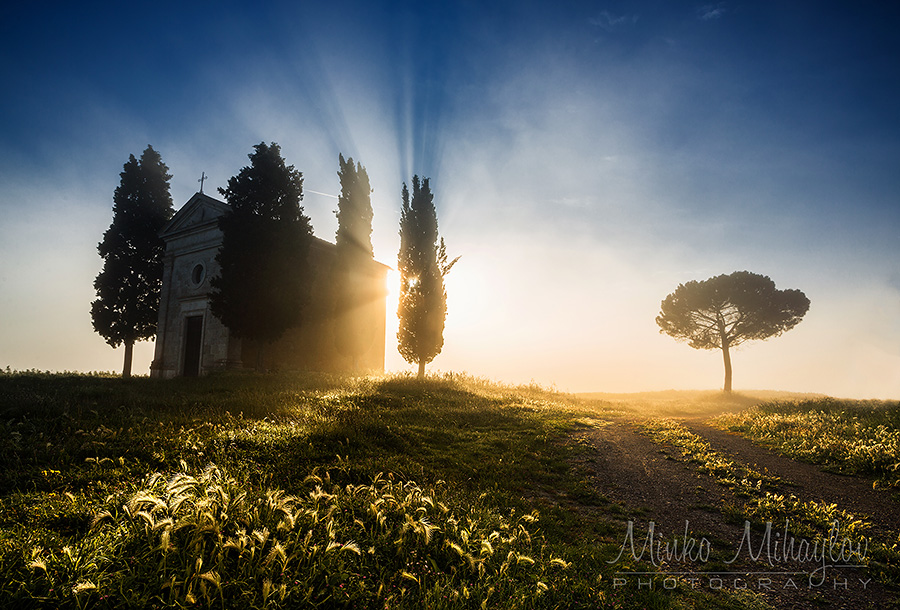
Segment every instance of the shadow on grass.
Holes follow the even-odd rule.
[[[571,465],[580,448],[572,442],[572,432],[622,410],[611,402],[586,402],[535,387],[513,388],[460,376],[417,380],[407,377],[348,378],[324,375],[226,375],[164,381],[137,378],[129,381],[85,375],[0,375],[0,460],[8,466],[0,472],[0,538],[13,550],[0,558],[20,567],[25,548],[63,544],[78,537],[101,507],[117,510],[154,473],[198,472],[211,463],[228,471],[250,495],[275,490],[308,495],[308,475],[327,471],[335,485],[368,485],[380,473],[445,490],[456,506],[495,508],[504,515],[540,513],[540,523],[531,531],[545,553],[566,558],[574,564],[561,575],[560,591],[573,591],[549,599],[549,607],[576,607],[559,600],[590,602],[589,607],[602,607],[601,599],[616,607],[668,607],[670,598],[663,592],[601,593],[597,585],[610,582],[613,568],[604,561],[610,550],[612,526],[602,516],[608,504]]]
[[[529,488],[559,487],[567,470],[565,435],[575,425],[566,396],[533,388],[518,389],[457,376],[419,381],[410,377],[354,378],[326,375],[261,375],[233,374],[165,381],[137,378],[126,380],[101,376],[18,374],[0,376],[0,457],[10,466],[0,473],[0,492],[25,489],[48,491],[99,481],[113,487],[117,480],[156,470],[175,471],[183,461],[197,468],[211,462],[226,466],[237,475],[291,491],[312,469],[343,469],[349,482],[363,483],[381,471],[427,483],[444,480],[471,494],[489,489],[501,502],[519,502]]]

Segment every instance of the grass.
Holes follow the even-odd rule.
[[[900,488],[900,401],[865,401],[819,398],[807,400],[772,401],[739,413],[722,415],[713,422],[724,429],[739,432],[754,441],[795,459],[823,466],[827,470],[844,474],[871,477],[874,486],[896,494]],[[761,499],[753,509],[760,517],[787,512],[808,516],[817,515],[826,519],[835,514],[845,523],[853,524],[858,521],[833,505],[822,503],[803,503],[792,497],[775,496]],[[870,570],[883,581],[896,583],[900,577],[900,538],[895,531],[893,540],[876,541],[870,547]],[[869,527],[865,522],[858,522],[860,530]]]
[[[834,471],[846,474],[874,476],[877,486],[900,489],[900,402],[854,401],[824,398],[815,400],[770,402],[737,414],[726,414],[716,420],[718,426],[740,433],[756,442],[777,450],[795,459],[822,465]]]
[[[605,499],[569,464],[582,448],[569,440],[572,432],[616,412],[609,407],[534,387],[514,388],[456,375],[419,382],[407,377],[347,378],[318,375],[228,375],[167,381],[90,376],[0,373],[0,458],[7,467],[0,473],[0,606],[19,608],[217,607],[234,608],[329,607],[364,608],[690,608],[710,605],[707,592],[614,590],[611,586],[617,524],[604,515]],[[716,607],[739,608],[748,604],[723,592],[714,599]]]
[[[659,391],[632,393],[586,393],[576,394],[579,398],[596,400],[633,411],[645,416],[668,417],[709,417],[727,412],[738,412],[760,403],[776,400],[807,398],[817,395],[765,390],[749,390],[737,392],[724,392],[720,390],[666,390]]]
[[[697,435],[690,432],[685,426],[672,420],[664,419],[653,419],[642,422],[639,427],[645,434],[658,443],[668,443],[679,449],[684,457],[697,464],[700,471],[712,476],[721,484],[732,488],[737,494],[752,495],[763,489],[774,489],[779,479],[752,469],[728,459],[720,453],[713,450],[709,443]]]
[[[531,513],[508,520],[482,504],[462,511],[442,501],[442,491],[380,478],[367,485],[338,485],[328,477],[310,476],[300,496],[249,489],[213,465],[196,474],[179,473],[168,479],[156,474],[114,514],[106,509],[96,516],[81,549],[63,548],[62,552],[31,551],[32,592],[45,596],[60,583],[77,582],[72,589],[76,602],[110,600],[109,591],[119,592],[114,603],[139,607],[148,601],[168,605],[215,604],[227,600],[242,607],[263,607],[267,605],[369,607],[374,603],[390,606],[416,605],[424,598],[429,605],[490,601],[491,597],[510,601],[510,607],[525,606],[525,600],[544,594],[570,565],[562,559],[543,555],[528,532],[537,519]],[[112,562],[109,556],[129,557],[127,562]]]
[[[760,599],[740,592],[613,588],[613,571],[635,567],[607,564],[621,544],[621,515],[574,465],[583,452],[595,450],[573,441],[573,432],[627,412],[633,405],[599,396],[580,398],[535,387],[510,387],[465,376],[449,375],[420,382],[408,377],[352,378],[323,375],[226,375],[165,381],[97,375],[0,372],[0,519],[0,607],[19,608],[298,608],[738,608],[759,607]],[[650,419],[644,427],[649,435],[678,447],[703,470],[744,499],[740,514],[757,522],[789,518],[814,528],[832,518],[844,519],[859,534],[867,526],[834,506],[800,501],[778,492],[778,480],[732,462],[672,421]],[[842,404],[826,413],[853,413],[856,428],[845,426],[844,439],[890,438],[897,426],[895,406]],[[782,427],[806,426],[817,402],[765,405],[719,420],[729,426],[759,427],[760,414],[778,414]],[[663,410],[690,401],[699,410],[744,408],[711,395],[667,397]],[[893,578],[898,548],[881,545],[871,555],[887,578]],[[889,458],[858,469],[891,479]]]
[[[681,423],[671,420],[649,420],[641,424],[641,430],[656,442],[669,444],[679,449],[684,457],[697,464],[699,470],[715,478],[717,482],[733,489],[737,497],[744,498],[740,504],[722,507],[722,512],[736,520],[747,520],[759,529],[765,524],[789,524],[792,531],[820,545],[827,545],[834,527],[840,539],[851,541],[857,551],[855,558],[867,566],[869,574],[887,584],[895,584],[900,576],[900,540],[896,531],[888,534],[888,539],[869,539],[871,524],[834,504],[815,500],[802,500],[791,494],[779,493],[776,488],[779,480],[734,462],[711,448],[708,442],[691,432]],[[719,422],[751,417],[771,406],[763,405],[742,414],[720,416]],[[794,413],[815,417],[814,413],[799,411],[803,407],[793,406]]]

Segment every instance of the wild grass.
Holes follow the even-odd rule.
[[[214,607],[219,608],[339,607],[356,608],[671,608],[696,606],[699,598],[689,592],[611,590],[612,568],[605,561],[616,546],[613,524],[602,516],[603,500],[570,465],[573,453],[584,449],[569,441],[572,432],[613,412],[600,403],[585,405],[566,395],[533,387],[510,387],[468,377],[448,376],[419,382],[409,377],[349,378],[319,375],[231,375],[167,381],[28,373],[0,373],[0,518],[0,608]],[[743,607],[723,593],[717,601],[724,607]]]
[[[474,606],[502,600],[507,607],[527,607],[559,585],[570,562],[550,555],[532,536],[536,514],[504,516],[484,504],[454,507],[441,489],[428,489],[378,476],[368,485],[338,485],[327,476],[310,475],[296,497],[279,490],[260,491],[243,485],[212,464],[198,473],[180,472],[168,478],[156,472],[121,505],[97,512],[89,532],[78,545],[56,549],[32,548],[23,584],[30,596],[81,606],[92,600],[118,607],[217,605],[226,601],[238,607],[419,607],[424,600],[432,607]]]
[[[779,451],[795,459],[822,465],[834,471],[846,474],[873,476],[877,486],[900,489],[900,402],[854,401],[825,398],[814,400],[785,402],[781,401],[770,402],[740,413],[723,415],[716,419],[717,426],[738,432],[754,441]]]
[[[683,425],[675,421],[667,419],[655,419],[642,422],[639,427],[645,434],[658,443],[668,443],[679,449],[684,457],[697,464],[699,470],[715,478],[717,482],[733,489],[737,494],[754,495],[765,489],[775,489],[779,478],[758,471],[733,461],[713,449],[709,443],[697,435],[692,433]]]
[[[792,532],[821,544],[828,544],[832,533],[866,550],[860,559],[868,568],[870,573],[884,583],[894,584],[900,573],[900,540],[897,532],[888,533],[886,539],[871,539],[871,523],[841,508],[836,504],[818,500],[802,500],[791,494],[778,491],[779,479],[756,471],[733,461],[712,449],[709,443],[687,429],[683,424],[670,420],[649,420],[641,425],[642,430],[656,442],[669,444],[681,450],[683,457],[698,464],[698,469],[715,478],[719,483],[732,488],[737,496],[744,499],[737,504],[723,507],[723,512],[736,519],[747,520],[758,527],[766,523],[789,525]],[[722,416],[721,420],[732,416]]]
[[[727,412],[737,412],[768,401],[807,398],[817,395],[765,390],[749,390],[737,392],[724,392],[720,390],[666,390],[660,391],[629,393],[582,393],[577,395],[580,399],[596,400],[644,416],[667,417],[709,417]]]

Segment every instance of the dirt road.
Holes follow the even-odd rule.
[[[652,441],[638,430],[635,418],[622,418],[581,431],[577,440],[591,449],[581,454],[577,466],[585,470],[599,493],[621,508],[622,542],[627,540],[627,521],[633,521],[632,537],[640,561],[633,561],[632,572],[646,566],[648,571],[659,570],[667,575],[655,579],[655,586],[678,586],[736,589],[745,588],[761,595],[774,608],[798,609],[824,607],[849,610],[892,607],[900,595],[896,587],[885,588],[863,569],[830,566],[832,560],[808,553],[800,554],[806,543],[784,523],[773,523],[769,546],[762,552],[765,531],[760,524],[747,531],[738,510],[748,498],[736,497],[733,491],[702,472],[679,449]],[[872,523],[868,538],[897,542],[900,507],[887,493],[872,488],[871,481],[827,473],[815,466],[796,462],[756,445],[739,436],[712,427],[698,417],[682,420],[689,430],[707,440],[715,450],[735,461],[780,478],[776,492],[801,499],[829,502]],[[673,554],[658,569],[653,566],[648,553],[640,554],[653,521],[652,537],[664,560],[667,543],[671,552],[677,543],[683,552],[686,543],[695,545],[692,556]],[[622,573],[620,586],[646,586],[650,575],[638,576]],[[841,536],[838,531],[828,552],[840,560]],[[706,560],[696,552],[705,542],[710,552]],[[777,543],[785,540],[794,544],[790,553]],[[748,547],[761,554],[754,559],[747,551]],[[629,545],[623,555],[635,559]]]

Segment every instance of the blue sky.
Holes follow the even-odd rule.
[[[771,276],[779,287],[803,289],[813,304],[804,322],[782,337],[744,347],[735,354],[735,388],[773,388],[853,396],[900,397],[900,66],[900,8],[892,3],[746,2],[447,2],[307,2],[65,3],[21,4],[0,9],[0,268],[0,367],[82,370],[118,369],[121,357],[90,330],[91,283],[102,265],[94,247],[111,220],[111,200],[123,162],[152,143],[170,168],[176,208],[188,199],[205,171],[209,193],[244,166],[254,143],[274,140],[305,177],[305,206],[319,237],[334,238],[334,199],[309,192],[337,193],[337,154],[351,155],[367,166],[372,181],[377,257],[395,264],[400,184],[416,173],[430,177],[450,255],[463,255],[447,281],[450,301],[444,352],[432,366],[517,382],[536,381],[572,390],[620,391],[721,386],[721,357],[660,336],[654,322],[661,300],[681,282],[744,269]],[[406,368],[388,335],[388,367]],[[149,366],[152,345],[138,352],[137,368]]]

